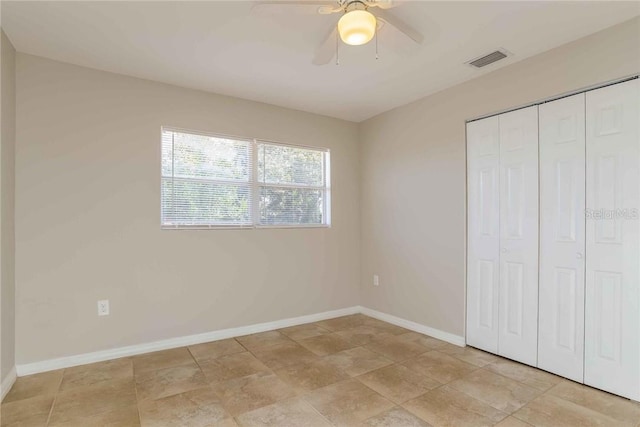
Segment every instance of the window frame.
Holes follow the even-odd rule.
[[[242,137],[226,134],[203,131],[195,131],[177,127],[161,126],[160,138],[160,226],[162,230],[229,230],[252,229],[294,229],[331,228],[331,157],[329,148],[323,147],[287,143],[263,139]],[[242,185],[249,185],[251,208],[249,215],[250,221],[246,226],[238,223],[226,225],[222,224],[192,225],[168,225],[163,223],[163,209],[162,182],[165,177],[162,168],[162,137],[165,132],[183,133],[201,136],[249,142],[251,153],[249,183],[235,182],[216,179],[178,178],[171,176],[171,180],[194,181],[201,181],[219,184]],[[311,150],[322,152],[324,186],[314,186],[290,184],[271,184],[258,181],[258,144],[263,144]],[[322,224],[260,224],[260,188],[297,188],[317,190],[322,192]],[[172,149],[172,163],[174,158]],[[172,167],[172,176],[174,171]]]

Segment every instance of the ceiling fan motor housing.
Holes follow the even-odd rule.
[[[352,0],[348,1],[345,1],[343,6],[345,13],[348,13],[355,10],[367,10],[369,6],[363,1],[359,0]]]

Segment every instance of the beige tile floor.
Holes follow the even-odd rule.
[[[640,426],[640,404],[571,382],[551,374],[470,348],[462,348],[361,315],[354,315],[285,329],[50,372],[19,378],[1,405],[2,426],[306,426],[513,426]]]

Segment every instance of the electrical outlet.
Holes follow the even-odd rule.
[[[101,316],[105,316],[109,315],[109,300],[100,300],[97,302],[98,310],[98,315]]]
[[[379,276],[377,275],[373,275],[373,285],[375,286],[379,286]]]

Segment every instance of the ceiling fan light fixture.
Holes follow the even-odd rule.
[[[357,46],[365,44],[371,41],[375,34],[377,22],[375,16],[366,10],[357,9],[345,13],[340,19],[338,23],[338,31],[343,42],[349,45]]]

